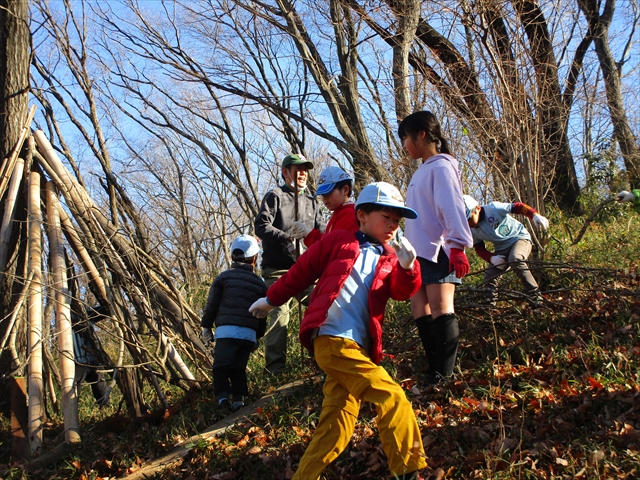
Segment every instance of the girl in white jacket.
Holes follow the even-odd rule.
[[[442,136],[440,124],[430,111],[419,111],[408,116],[399,124],[398,133],[404,149],[411,159],[420,159],[422,163],[413,176],[408,187],[406,205],[419,213],[416,220],[407,219],[405,225],[405,235],[416,249],[422,272],[422,286],[411,299],[411,308],[425,351],[429,365],[425,380],[428,385],[434,385],[453,374],[458,345],[459,330],[457,317],[454,312],[454,297],[456,285],[471,270],[463,248],[472,246],[472,235],[466,218],[461,179],[458,162],[450,153],[447,142]]]

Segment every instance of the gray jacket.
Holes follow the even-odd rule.
[[[249,307],[258,299],[266,296],[267,287],[262,279],[254,273],[252,265],[234,262],[230,268],[217,276],[210,288],[207,301],[201,323],[202,328],[212,328],[214,324],[218,327],[224,325],[233,325],[251,328],[256,330],[259,339],[264,335],[266,328],[266,319],[258,319],[249,312]]]
[[[280,270],[288,270],[295,262],[295,256],[288,251],[289,236],[286,232],[295,220],[295,211],[294,192],[289,186],[285,185],[275,188],[267,193],[263,198],[259,212],[255,220],[255,233],[262,241],[262,267]],[[298,195],[298,219],[304,222],[311,229],[317,229],[324,232],[326,224],[322,216],[319,202],[309,193],[304,193]]]

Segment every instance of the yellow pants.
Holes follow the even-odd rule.
[[[373,403],[378,414],[377,420],[382,446],[387,456],[391,474],[400,476],[427,467],[424,451],[416,417],[403,389],[392,379],[385,369],[373,363],[365,351],[354,341],[337,337],[319,336],[314,339],[315,359],[327,376],[323,387],[324,397],[320,418],[311,442],[303,456],[292,480],[317,480],[325,467],[339,456],[351,439],[362,401]]]

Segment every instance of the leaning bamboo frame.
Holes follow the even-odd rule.
[[[201,344],[197,334],[190,328],[189,323],[184,321],[191,316],[191,312],[187,309],[179,296],[171,298],[167,291],[172,291],[162,283],[158,283],[152,278],[153,274],[146,264],[140,260],[136,249],[106,217],[89,196],[85,189],[75,180],[61,162],[53,148],[43,132],[38,130],[34,134],[38,147],[47,163],[44,167],[47,172],[52,174],[52,179],[61,190],[66,199],[83,219],[90,219],[96,226],[100,228],[105,239],[111,244],[122,260],[126,261],[128,269],[143,277],[149,277],[146,282],[148,290],[153,294],[164,309],[168,316],[174,322],[174,326],[185,330],[184,334],[195,344]],[[205,351],[204,344],[201,349]],[[193,320],[199,320],[196,316]]]
[[[59,214],[59,202],[52,182],[46,182],[47,229],[49,240],[50,255],[55,303],[56,332],[58,345],[61,379],[61,389],[65,429],[65,440],[69,443],[80,443],[79,423],[78,398],[75,382],[75,362],[70,305],[71,301],[69,294],[64,247],[62,241],[62,232]]]
[[[197,347],[196,351],[206,358],[206,349],[188,320],[199,323],[199,319],[186,305],[178,292],[174,290],[173,286],[169,281],[169,287],[159,280],[150,267],[145,263],[137,250],[104,215],[89,196],[85,189],[75,180],[62,163],[44,133],[39,130],[33,134],[45,162],[43,166],[61,190],[67,201],[85,221],[90,221],[95,226],[103,240],[103,247],[112,249],[113,259],[117,262],[124,262],[126,271],[135,271],[143,280],[146,289],[163,309],[163,313],[170,319],[174,328],[178,329],[189,342]]]
[[[29,400],[28,409],[28,435],[31,454],[38,453],[42,447],[44,407],[43,403],[44,395],[43,369],[42,364],[43,352],[42,329],[42,236],[41,189],[41,174],[37,172],[31,172],[29,176],[28,201],[28,264],[29,276],[32,280],[29,284],[27,314],[28,328],[27,347],[29,355],[28,396]]]

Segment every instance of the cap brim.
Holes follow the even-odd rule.
[[[377,205],[383,207],[391,208],[399,210],[401,213],[402,217],[410,219],[415,219],[419,216],[416,211],[410,208],[403,205],[399,205],[377,202],[364,202],[360,203],[356,203],[356,208],[360,207],[359,206],[368,204]]]
[[[294,161],[285,165],[284,166],[284,167],[296,165],[294,166],[305,166],[309,169],[313,169],[314,168],[314,164],[312,162],[308,161]]]
[[[400,209],[403,213],[403,217],[410,219],[416,219],[418,216],[416,211],[410,208],[406,207],[395,207]]]
[[[334,188],[335,187],[335,183],[325,183],[321,185],[320,185],[316,191],[316,192],[315,196],[322,195],[324,195],[331,192]]]

